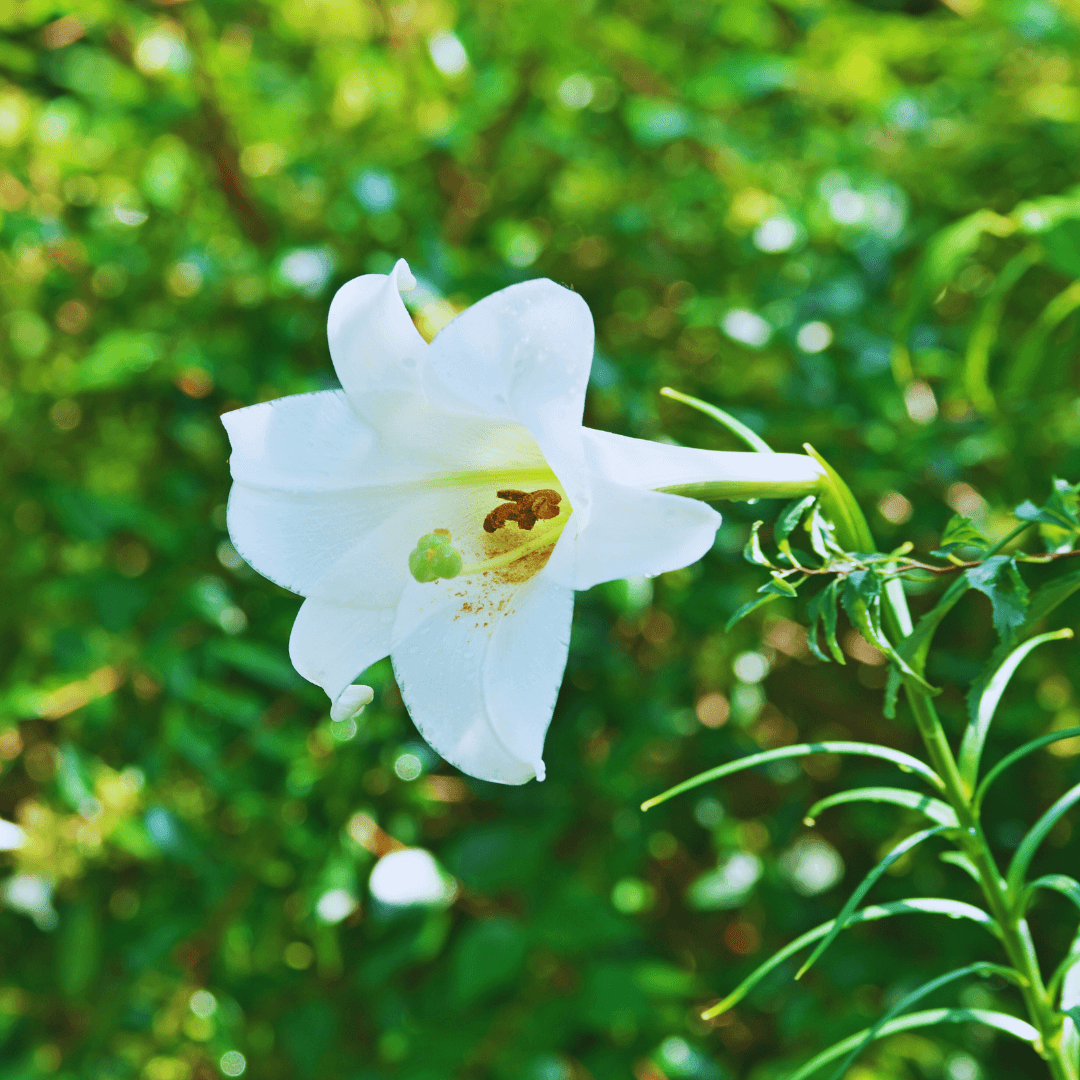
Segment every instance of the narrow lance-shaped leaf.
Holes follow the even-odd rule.
[[[985,927],[996,937],[1000,937],[1000,931],[995,921],[982,909],[966,903],[943,898],[913,898],[880,905],[871,905],[851,914],[847,922],[847,927],[899,915],[916,913],[927,914],[942,914],[954,919],[967,919]],[[759,982],[797,952],[828,934],[836,924],[837,920],[829,920],[792,941],[768,958],[723,999],[702,1013],[702,1018],[708,1020],[723,1013],[743,999]]]
[[[1048,551],[1069,551],[1074,547],[1080,528],[1080,485],[1071,485],[1066,481],[1054,477],[1052,494],[1044,506],[1038,507],[1028,500],[1016,508],[1015,514],[1023,520],[1038,523],[1040,534]]]
[[[821,515],[819,506],[815,506],[811,513],[808,524],[808,530],[812,547],[814,551],[824,562],[828,562],[833,556],[843,554],[833,537],[833,526]]]
[[[1036,588],[1030,595],[1023,623],[1014,633],[1013,642],[1025,639],[1041,621],[1080,588],[1080,571],[1074,571],[1055,578]],[[978,699],[993,673],[1009,652],[1012,643],[1002,642],[996,647],[985,669],[985,674],[974,681],[968,695],[969,713],[974,715]],[[962,583],[967,588],[966,578],[961,578],[953,587]]]
[[[891,720],[895,719],[899,692],[902,682],[900,668],[896,665],[890,665],[887,673],[883,704],[882,708],[884,717]]]
[[[1031,861],[1042,842],[1064,814],[1080,799],[1080,784],[1075,785],[1049,808],[1029,831],[1020,844],[1010,864],[1006,877],[1010,894],[1014,899],[1018,896]]]
[[[915,1013],[893,1019],[879,1029],[874,1037],[879,1038],[899,1032],[946,1023],[978,1022],[1010,1034],[1023,1041],[1033,1044],[1038,1040],[1038,1032],[1033,1026],[1018,1018],[999,1012],[979,1009],[957,1008],[952,1009],[942,1008]],[[787,1076],[784,1080],[805,1080],[818,1070],[861,1044],[866,1037],[867,1029],[837,1043],[813,1058],[795,1072]]]
[[[930,837],[949,830],[953,826],[938,826],[933,828],[919,831],[900,843],[868,873],[844,906],[833,928],[817,946],[796,974],[796,979],[800,979],[826,950],[846,925],[849,918],[863,898],[886,870],[911,849]]]
[[[1003,772],[1024,757],[1055,742],[1069,738],[1080,737],[1080,727],[1073,727],[1045,735],[1030,741],[1008,755],[992,768],[981,781],[973,799],[973,808],[977,814],[979,810],[988,789]]]
[[[1021,904],[1021,910],[1025,911],[1033,899],[1037,891],[1041,889],[1055,891],[1068,898],[1076,907],[1080,908],[1080,883],[1073,878],[1063,874],[1052,874],[1040,878],[1028,884],[1024,891]]]
[[[822,811],[831,807],[852,802],[864,801],[888,803],[918,811],[939,824],[957,827],[958,823],[954,812],[948,804],[918,792],[890,787],[869,787],[839,792],[821,799],[808,810],[805,820],[806,826],[811,827]]]
[[[758,435],[730,414],[716,406],[668,387],[664,387],[659,391],[661,395],[685,404],[710,417],[732,432],[753,450],[764,453],[773,453],[772,448]]]
[[[1055,329],[1074,311],[1080,306],[1080,282],[1073,282],[1049,301],[1046,306],[1026,332],[1017,347],[1013,350],[1011,359],[1005,373],[1003,393],[1008,398],[1017,398],[1027,393],[1039,371],[1047,342]]]
[[[1007,295],[1027,271],[1039,261],[1043,253],[1039,244],[1030,244],[1005,263],[987,294],[968,338],[964,365],[965,387],[975,408],[984,415],[992,415],[997,409],[988,381],[988,375],[991,352],[996,342]]]
[[[977,884],[981,884],[981,876],[971,859],[965,854],[958,851],[946,851],[939,854],[940,861],[953,865],[964,871]]]
[[[816,496],[810,495],[799,500],[795,500],[782,509],[774,526],[774,535],[778,544],[789,536],[797,526],[808,508],[816,502]]]
[[[780,598],[783,594],[778,591],[774,591],[758,596],[744,604],[734,612],[725,625],[725,632],[730,631],[735,625],[752,612]]]
[[[980,697],[974,715],[963,736],[958,761],[961,775],[971,790],[977,782],[981,756],[985,742],[995,711],[1012,676],[1029,653],[1040,644],[1050,641],[1073,638],[1073,630],[1067,628],[1033,637],[1015,649],[994,673]]]
[[[744,548],[743,555],[746,560],[754,564],[772,568],[773,564],[765,555],[761,547],[759,535],[759,531],[764,522],[758,521],[753,524],[751,535]]]
[[[1080,1006],[1074,1006],[1063,1010],[1064,1014],[1071,1020],[1078,1030],[1080,1030]]]
[[[1017,985],[1027,985],[1027,980],[1013,968],[985,962],[979,962],[947,973],[925,983],[905,996],[888,1010],[880,1020],[867,1030],[862,1039],[851,1051],[829,1080],[841,1080],[849,1068],[869,1043],[873,1041],[890,1021],[924,998],[946,985],[974,975],[982,977],[997,975]]]
[[[925,779],[940,792],[944,791],[944,783],[931,768],[918,759],[899,751],[873,744],[845,741],[827,741],[815,743],[798,744],[753,754],[715,767],[687,780],[644,802],[641,808],[646,810],[677,795],[728,775],[786,758],[807,756],[812,754],[827,753],[867,756],[891,761],[904,771],[916,773]]]
[[[1074,966],[1080,962],[1080,933],[1074,939],[1067,954],[1055,970],[1047,984],[1047,991],[1052,1000],[1062,985],[1066,976],[1071,972]],[[1071,1003],[1062,1001],[1062,1006]]]

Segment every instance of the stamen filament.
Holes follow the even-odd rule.
[[[535,552],[551,545],[557,540],[566,524],[563,520],[556,529],[544,530],[544,534],[531,537],[525,542],[497,556],[472,564],[463,565],[457,575],[461,576],[482,573],[503,568]]]

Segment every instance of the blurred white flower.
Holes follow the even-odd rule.
[[[23,829],[15,823],[0,819],[0,851],[16,850],[24,846],[26,839]]]
[[[327,924],[335,924],[343,920],[356,911],[359,905],[357,900],[347,889],[337,888],[323,894],[316,903],[316,914],[321,921]]]
[[[722,330],[729,338],[754,348],[760,348],[767,344],[772,334],[772,327],[765,319],[753,312],[743,309],[733,309],[726,314],[721,323]]]
[[[387,853],[376,863],[369,880],[369,888],[373,897],[381,903],[392,906],[431,905],[444,906],[452,902],[457,893],[456,883],[439,865],[430,853],[421,848],[407,848]]]
[[[45,930],[54,930],[58,923],[58,916],[52,904],[53,884],[48,879],[35,875],[19,873],[7,878],[0,887],[0,901],[10,908],[31,917],[39,928]]]
[[[842,858],[835,848],[820,838],[809,836],[800,839],[779,858],[780,866],[791,882],[796,891],[805,896],[812,896],[827,891],[842,879],[845,868]]]
[[[453,32],[444,31],[432,35],[428,42],[429,52],[433,62],[440,72],[445,75],[450,76],[462,73],[469,65],[468,57],[463,45],[460,40]]]

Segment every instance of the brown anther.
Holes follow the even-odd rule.
[[[519,528],[530,531],[538,520],[550,519],[558,516],[562,496],[558,492],[551,489],[542,489],[532,492],[526,492],[515,489],[503,489],[496,492],[498,498],[508,500],[491,511],[484,520],[484,529],[489,533],[493,533],[511,521],[517,522]]]

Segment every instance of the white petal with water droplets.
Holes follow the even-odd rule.
[[[547,279],[537,279],[510,286],[475,303],[441,330],[430,346],[430,364],[439,378],[484,414],[524,423],[536,440],[548,463],[564,483],[576,509],[587,500],[587,488],[574,483],[582,468],[580,438],[582,413],[594,346],[592,315],[581,297]]]
[[[713,542],[722,517],[704,502],[669,494],[632,488],[594,478],[592,486],[592,500],[584,526],[574,536],[568,528],[561,537],[545,572],[564,585],[576,589],[587,589],[601,582],[627,577],[652,576],[688,565],[703,556]]]
[[[394,628],[393,664],[404,699],[421,734],[445,759],[470,775],[500,783],[521,784],[542,773],[541,748],[565,666],[573,599],[571,590],[551,582],[542,571],[524,581],[497,580],[494,574],[406,588]]]
[[[416,329],[401,299],[400,291],[415,288],[415,280],[404,260],[399,260],[389,275],[371,274],[352,279],[339,289],[332,302],[328,319],[328,339],[335,370],[345,391],[359,402],[370,392],[384,394],[408,390],[416,386],[420,367],[426,356],[428,345]]]
[[[346,688],[368,667],[388,654],[391,646],[392,610],[380,611],[338,606],[308,599],[301,607],[293,626],[289,644],[290,658],[295,668],[305,678],[323,688],[334,703]]]

